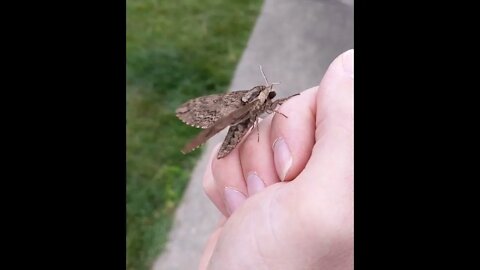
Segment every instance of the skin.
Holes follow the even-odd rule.
[[[330,65],[319,86],[302,91],[300,96],[294,97],[276,109],[290,118],[275,113],[260,121],[260,142],[256,132],[251,132],[226,158],[215,159],[217,149],[212,153],[211,164],[205,174],[203,181],[205,192],[224,216],[206,246],[198,269],[353,269],[353,49],[337,57]],[[254,172],[261,180],[256,182],[250,176]]]

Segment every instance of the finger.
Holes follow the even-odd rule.
[[[209,198],[214,204],[217,208],[224,216],[228,216],[228,213],[226,209],[223,197],[223,194],[220,193],[215,182],[212,170],[212,163],[213,159],[216,159],[217,152],[220,147],[221,143],[218,143],[213,149],[206,167],[202,182],[204,191]]]
[[[230,216],[246,199],[247,195],[247,190],[242,170],[239,156],[238,147],[237,147],[229,154],[221,159],[213,158],[212,163],[212,171],[215,184],[217,191],[221,196],[224,204],[224,208],[221,213],[226,212],[226,216]]]
[[[293,97],[276,109],[281,113],[285,114],[288,118],[280,114],[275,114],[272,121],[270,140],[273,151],[273,156],[275,168],[278,176],[281,181],[290,180],[294,179],[304,168],[311,154],[311,151],[315,141],[314,135],[315,129],[315,114],[316,108],[315,99],[317,91],[317,86],[304,91],[298,96]]]
[[[272,150],[270,142],[270,130],[272,119],[272,117],[268,117],[260,122],[258,128],[260,130],[252,130],[245,139],[239,148],[241,165],[243,172],[244,178],[246,181],[248,196],[251,196],[268,186],[280,181],[275,169]]]

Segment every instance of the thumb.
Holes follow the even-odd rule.
[[[316,99],[315,142],[312,153],[303,173],[300,177],[304,178],[303,182],[312,182],[307,184],[316,186],[321,185],[323,190],[327,186],[335,185],[342,179],[353,180],[353,50],[349,50],[338,57],[333,61],[318,88]]]
[[[275,190],[274,203],[269,210],[269,214],[276,222],[271,223],[278,228],[274,231],[293,231],[301,233],[286,235],[287,240],[302,246],[297,252],[290,251],[292,257],[309,255],[319,260],[320,268],[328,268],[328,263],[340,258],[343,264],[348,265],[352,263],[353,249],[353,49],[337,57],[331,64],[317,89],[313,98],[314,102],[314,125],[311,130],[315,134],[313,148],[305,166],[294,180]]]
[[[316,99],[316,108],[315,143],[310,157],[305,168],[294,183],[295,188],[290,189],[299,197],[304,199],[298,201],[297,209],[302,213],[307,213],[311,232],[318,232],[319,228],[331,238],[336,238],[335,243],[338,243],[347,254],[353,244],[353,100],[353,49],[341,55],[333,61],[318,88]],[[316,243],[326,243],[326,241],[320,241]]]

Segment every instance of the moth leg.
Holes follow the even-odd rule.
[[[258,116],[253,122],[252,120],[253,124],[253,129],[256,129],[257,131],[257,140],[259,143],[259,131],[258,120]]]
[[[300,95],[299,93],[298,93],[291,96],[281,99],[276,100],[270,104],[269,108],[266,109],[266,111],[270,113],[273,112],[278,113],[282,115],[286,118],[289,118],[286,115],[274,109],[279,105],[281,105],[286,101],[291,98],[295,96]]]
[[[278,105],[281,105],[282,104],[289,99],[295,96],[300,95],[299,93],[292,95],[288,97],[276,100],[273,102],[272,103],[272,108],[274,108]]]
[[[255,123],[257,131],[257,142],[259,142],[259,131],[258,116],[255,121]]]
[[[273,110],[274,112],[282,115],[286,118],[288,118],[286,115],[276,110]]]
[[[274,112],[282,115],[286,118],[289,118],[286,115],[274,109],[271,109],[274,108],[279,104],[273,104],[273,102],[270,109],[269,107],[269,110],[267,107],[266,111],[269,115],[270,114]]]

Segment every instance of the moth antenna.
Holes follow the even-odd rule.
[[[262,65],[259,65],[260,69],[261,72],[264,79],[266,83],[266,85],[270,85],[263,71]]]

